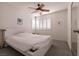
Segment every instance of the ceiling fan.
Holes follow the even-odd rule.
[[[32,7],[28,7],[31,9],[35,9],[34,13],[36,11],[48,12],[51,10],[47,9],[44,9],[45,5],[42,3],[38,3],[37,6],[37,8]]]

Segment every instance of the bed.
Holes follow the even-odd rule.
[[[7,44],[15,49],[21,53],[27,56],[41,56],[45,55],[49,48],[50,48],[52,41],[51,43],[52,38],[51,40],[50,36],[44,35],[38,35],[30,33],[24,32],[23,33],[19,33],[14,35],[11,35],[5,38],[5,40]]]

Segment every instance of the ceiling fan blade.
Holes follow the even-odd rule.
[[[41,11],[44,11],[49,12],[50,10],[45,9],[41,9]]]
[[[35,9],[37,8],[31,7],[27,7],[31,9]]]

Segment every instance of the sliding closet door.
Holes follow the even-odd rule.
[[[72,8],[71,11],[72,9],[71,18],[72,19],[71,26],[71,31],[72,29],[71,36],[71,47],[72,55],[76,56],[77,54],[77,33],[76,33],[73,31],[77,29],[77,8],[75,4],[75,3],[72,4]]]

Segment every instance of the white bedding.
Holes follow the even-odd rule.
[[[36,35],[29,33],[21,33],[19,34],[13,35],[7,38],[6,41],[6,42],[12,46],[16,47],[23,51],[27,51],[32,48],[38,48],[38,50],[41,46],[42,47],[50,42],[50,39],[47,39],[51,37],[50,36],[40,35]]]

